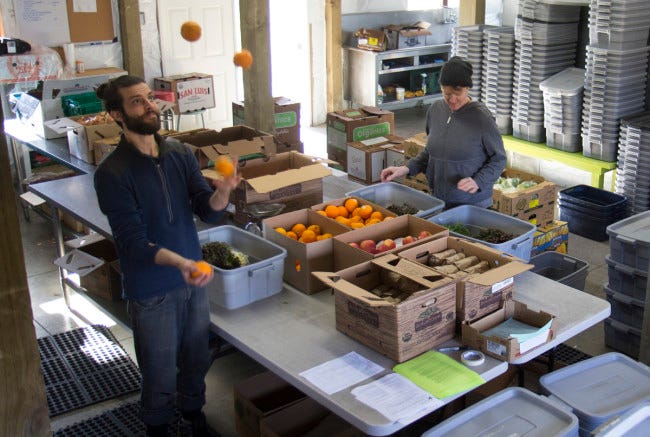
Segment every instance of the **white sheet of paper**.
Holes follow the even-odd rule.
[[[386,417],[390,420],[397,421],[403,420],[408,423],[407,419],[415,416],[423,410],[432,411],[443,405],[443,402],[420,388],[412,382],[401,375],[396,373],[391,373],[371,383],[353,389],[352,394],[361,402],[376,410]]]
[[[355,352],[351,352],[343,356],[326,362],[300,373],[301,376],[326,393],[330,395],[351,386],[377,374],[386,369],[367,359]]]
[[[97,13],[97,0],[73,0],[73,12],[80,13]]]

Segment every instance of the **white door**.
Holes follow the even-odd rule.
[[[216,106],[204,113],[205,127],[215,129],[232,126],[232,103],[236,95],[235,67],[232,60],[235,50],[235,31],[232,0],[185,0],[181,2],[174,0],[157,0],[158,20],[160,35],[162,70],[163,76],[198,72],[213,75]],[[198,41],[189,43],[180,36],[180,26],[187,20],[197,21],[202,26],[202,36]],[[201,116],[183,115],[177,129],[186,130],[201,127]]]

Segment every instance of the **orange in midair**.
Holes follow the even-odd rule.
[[[185,21],[181,26],[180,32],[182,37],[186,40],[190,42],[194,42],[198,40],[201,36],[202,32],[202,28],[197,22],[193,21]]]
[[[253,58],[251,52],[243,48],[242,51],[235,54],[233,58],[234,65],[244,68],[242,69],[249,69],[253,62]]]
[[[191,278],[195,278],[203,274],[210,274],[212,271],[212,266],[204,260],[200,260],[195,263],[195,267],[198,269],[190,273]]]
[[[235,170],[234,165],[231,159],[227,156],[221,155],[216,159],[214,167],[217,172],[224,177],[228,177],[232,176]]]

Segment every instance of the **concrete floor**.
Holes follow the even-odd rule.
[[[86,297],[73,293],[71,306],[88,320],[83,320],[66,307],[53,261],[57,257],[51,224],[40,216],[32,213],[28,223],[21,214],[21,229],[35,329],[37,337],[51,335],[84,326],[88,323],[107,325],[135,361],[131,331],[116,318],[101,311],[99,307]],[[224,436],[235,436],[233,400],[232,396],[233,384],[263,370],[263,367],[242,353],[236,351],[214,361],[207,377],[207,403],[205,410],[210,425]],[[604,259],[609,250],[608,242],[597,242],[572,234],[569,238],[569,254],[588,262],[590,267],[584,291],[604,298],[603,286],[607,281],[607,267]],[[113,400],[54,418],[51,429],[56,430],[138,398],[134,394],[121,399]],[[566,343],[590,355],[597,355],[610,350],[604,346],[603,323],[599,324]],[[407,137],[424,130],[424,107],[395,112],[396,134]],[[305,153],[325,157],[325,127],[303,129],[302,138],[305,143]],[[399,435],[415,435],[421,433],[412,428]]]

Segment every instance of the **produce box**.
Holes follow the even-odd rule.
[[[118,257],[114,243],[104,238],[98,239],[85,236],[65,242],[67,246],[76,249],[103,260],[104,264],[87,274],[80,277],[80,285],[89,293],[111,301],[119,301],[122,297],[122,290],[121,271]]]
[[[114,150],[116,149],[119,142],[121,138],[119,135],[114,137],[102,139],[95,141],[93,148],[94,158],[94,164],[99,165],[104,158]]]
[[[323,189],[322,178],[331,174],[331,170],[324,166],[322,160],[295,152],[288,152],[265,158],[257,158],[249,160],[238,170],[243,178],[240,184],[231,194],[230,201],[235,205],[234,221],[243,224],[248,222],[249,218],[245,210],[246,205],[261,203],[282,203],[286,205],[284,211],[288,212],[309,207],[323,201]],[[202,173],[206,178],[213,179],[219,176],[213,169],[204,169]]]
[[[215,100],[213,79],[212,75],[195,72],[191,73],[162,77],[154,78],[154,86],[153,91],[160,91],[173,92],[175,97],[175,104],[173,109],[176,114],[186,113],[215,107]]]
[[[285,97],[274,97],[274,135],[278,141],[283,144],[296,145],[300,142],[300,103],[291,100]],[[233,125],[245,125],[245,101],[232,102]]]
[[[424,219],[409,215],[404,215],[343,234],[334,237],[333,245],[334,263],[335,270],[341,270],[363,261],[367,261],[389,253],[393,253],[402,248],[410,247],[428,241],[439,238],[447,237],[449,233],[448,229]],[[382,252],[376,250],[377,244],[386,240],[392,240],[390,246]],[[397,246],[397,240],[402,240],[402,245]],[[408,242],[405,240],[410,237]]]
[[[528,309],[526,305],[514,300],[507,300],[502,308],[473,322],[465,322],[461,325],[462,343],[473,349],[479,350],[486,354],[503,361],[511,362],[520,355],[532,349],[553,339],[556,331],[556,317],[544,311],[538,312]],[[525,349],[521,347],[519,341],[515,338],[504,338],[496,336],[487,337],[482,333],[511,318],[531,326],[540,328],[551,321],[551,326],[549,330],[525,343]]]
[[[457,281],[456,319],[458,323],[474,320],[497,310],[502,307],[505,301],[512,298],[515,276],[532,268],[532,265],[522,263],[519,259],[503,252],[486,246],[482,244],[456,237],[448,237],[426,242],[409,249],[399,251],[397,255],[428,266],[435,270],[448,275],[453,275]],[[485,270],[479,273],[454,273],[449,270],[443,270],[450,265],[444,261],[448,258],[442,256],[443,251],[454,251],[449,256],[461,254],[466,261],[475,256],[477,262],[485,262]],[[461,266],[458,259],[455,266]],[[466,270],[462,268],[458,271]]]
[[[114,137],[119,135],[122,130],[107,112],[101,112],[101,113],[68,118],[71,122],[67,131],[68,145],[70,154],[84,161],[92,164],[95,162],[94,143],[96,141]]]
[[[531,252],[531,256],[534,256],[546,251],[556,251],[564,254],[568,253],[568,241],[569,235],[568,222],[554,220],[550,225],[538,227],[533,238],[533,246]]]
[[[264,219],[262,223],[263,227],[264,238],[286,249],[287,253],[287,259],[284,265],[284,281],[290,284],[299,290],[307,294],[313,294],[328,287],[310,273],[314,271],[330,271],[334,269],[332,254],[332,237],[309,243],[305,243],[294,240],[276,231],[278,227],[289,230],[296,224],[300,223],[306,226],[318,225],[322,234],[338,235],[350,231],[349,228],[310,209],[303,209]]]
[[[258,157],[274,155],[277,149],[273,136],[250,127],[238,125],[231,127],[226,127],[218,131],[210,129],[200,129],[192,131],[176,133],[171,136],[179,141],[193,146],[201,169],[210,168],[219,155],[227,155],[236,156],[241,160],[253,157]]]
[[[277,412],[306,398],[304,394],[271,371],[266,371],[235,384],[233,396],[234,400],[235,424],[238,435],[244,437],[257,437],[261,436],[260,421]]]
[[[426,146],[427,139],[427,135],[424,131],[408,138],[402,143],[402,147],[406,161],[418,155]]]
[[[393,112],[374,107],[363,107],[359,108],[327,113],[327,151],[329,159],[337,162],[339,167],[344,171],[347,171],[347,143],[365,140],[382,136],[385,137],[393,134],[394,128],[394,116]]]
[[[387,39],[387,49],[390,50],[417,47],[423,47],[427,45],[427,36],[433,34],[427,29],[431,24],[423,22],[417,22],[419,23],[405,25],[401,24],[397,25],[393,24],[384,27],[384,31]]]
[[[386,45],[387,43],[385,34],[383,30],[360,28],[352,35],[356,38],[357,42],[356,44],[358,48],[374,51],[382,51],[386,50]]]
[[[384,137],[382,136],[361,141],[351,142],[347,144],[347,168],[348,177],[359,182],[367,184],[372,184],[381,181],[381,172],[387,165],[387,150],[395,144],[404,141],[401,137],[392,136]]]
[[[426,193],[431,194],[431,190],[428,183],[425,173],[419,173],[414,176],[409,176],[402,178],[398,178],[397,182],[404,185]]]
[[[319,272],[314,274],[334,289],[335,299],[336,329],[399,363],[414,357],[453,337],[455,329],[456,286],[453,280],[442,275],[432,275],[432,270],[409,260],[389,254],[361,263],[335,273]],[[380,297],[385,293],[393,293],[395,297]]]
[[[557,196],[558,187],[555,183],[545,180],[543,177],[514,169],[505,169],[501,176],[504,178],[517,178],[521,181],[532,181],[538,183],[530,188],[506,192],[496,188],[493,190],[493,202],[492,209],[507,215],[513,216],[530,222],[538,226],[546,226],[552,223],[554,216],[554,209]]]

